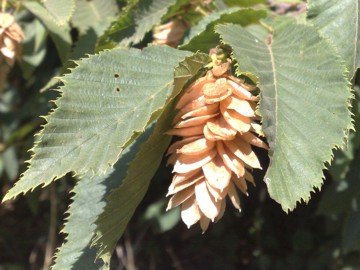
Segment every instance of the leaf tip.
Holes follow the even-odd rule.
[[[22,192],[15,192],[11,191],[14,189],[12,187],[11,189],[7,191],[1,202],[2,203],[4,203],[10,200],[14,200],[17,196],[23,193],[24,194],[26,193]]]

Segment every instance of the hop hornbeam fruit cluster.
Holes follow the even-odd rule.
[[[154,39],[153,43],[159,45],[167,45],[172,47],[176,47],[179,43],[188,27],[188,26],[184,20],[178,19],[173,19],[167,23],[155,27],[153,35],[153,39]]]
[[[235,208],[240,209],[240,202],[237,189],[247,195],[247,185],[246,180],[254,184],[254,180],[251,173],[253,168],[261,169],[259,161],[251,146],[256,146],[261,148],[268,149],[267,144],[257,137],[260,133],[261,127],[256,121],[257,117],[255,110],[258,97],[251,93],[257,88],[230,74],[230,61],[219,63],[213,54],[213,67],[204,77],[200,78],[188,87],[178,101],[176,107],[179,111],[174,120],[174,128],[167,132],[167,134],[183,137],[168,148],[169,157],[168,163],[174,165],[174,175],[167,194],[172,196],[168,204],[167,210],[181,205],[181,217],[184,223],[189,227],[198,222],[205,233],[211,221],[216,222],[223,216],[226,205],[226,196],[230,199]]]
[[[4,88],[8,72],[15,62],[15,59],[20,56],[21,52],[21,46],[23,39],[23,33],[19,25],[15,21],[14,17],[10,14],[6,13],[0,13],[0,94]]]
[[[176,47],[180,42],[184,36],[187,29],[189,29],[190,25],[187,21],[180,16],[178,16],[171,19],[166,23],[156,26],[153,30],[153,44],[160,45],[167,45],[172,47]],[[203,7],[208,8],[212,1],[213,0],[190,0],[189,4],[196,7],[195,11],[200,13],[203,15],[207,16],[209,15],[206,11],[201,8]],[[187,6],[186,10],[179,10],[178,12],[187,14],[191,8]]]
[[[11,14],[7,13],[0,13],[0,65],[5,61],[9,66],[13,66],[16,58],[20,56],[21,52],[21,46],[23,39],[23,33],[20,26],[16,23],[14,18]]]

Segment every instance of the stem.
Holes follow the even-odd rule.
[[[182,268],[181,263],[179,259],[176,255],[174,251],[171,246],[167,246],[169,247],[166,247],[166,250],[173,262],[173,267],[177,270],[183,270],[183,266]]]
[[[51,184],[49,187],[50,203],[50,223],[48,235],[48,240],[46,244],[45,257],[44,262],[43,269],[50,269],[51,263],[52,265],[52,259],[55,248],[56,242],[56,238],[57,216],[57,201],[56,188],[55,184]]]
[[[264,28],[271,33],[273,33],[273,29],[271,27],[264,23],[260,21],[259,20],[259,24]]]
[[[199,6],[198,5],[195,9],[196,12],[198,12],[204,16],[208,16],[210,14],[207,12]]]
[[[127,264],[128,270],[136,270],[135,260],[134,255],[133,246],[132,248],[131,238],[129,230],[126,230],[124,234],[124,245],[126,250],[127,256],[127,260],[128,266]]]
[[[124,269],[127,265],[127,261],[126,259],[124,247],[120,245],[118,245],[115,250],[117,257],[119,261],[119,266],[115,269],[120,270]]]
[[[23,0],[6,0],[8,1],[7,3],[12,9],[11,13],[15,12],[13,11],[18,11],[20,8],[22,4]]]
[[[1,97],[5,88],[6,83],[7,79],[7,76],[10,70],[10,67],[5,63],[0,65],[0,97]],[[1,153],[1,149],[0,151]]]
[[[3,13],[5,13],[5,11],[7,0],[2,0],[1,11]]]

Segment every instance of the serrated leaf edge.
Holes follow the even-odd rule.
[[[306,19],[306,23],[301,23],[306,25],[310,25],[316,29],[320,36],[324,39],[331,45],[338,56],[344,67],[346,71],[345,75],[351,75],[350,72],[346,66],[345,60],[342,58],[338,50],[338,48],[332,40],[321,32],[319,27],[316,26],[318,25],[313,24],[311,20],[308,19],[308,16]],[[353,73],[351,77],[346,76],[346,77],[348,81],[354,79],[355,79],[356,73],[359,68],[359,67],[356,66],[356,55],[360,54],[360,49],[358,49],[353,61],[352,65],[354,68],[354,75]],[[313,1],[309,1],[308,5],[307,10],[311,10],[314,4],[313,5]],[[358,1],[353,1],[355,2],[357,6],[357,10],[360,10],[360,2]],[[359,27],[357,27],[356,30],[357,34],[359,31]],[[359,21],[359,15],[357,15],[357,21]]]
[[[95,231],[95,235],[91,241],[91,247],[96,247],[98,248],[97,257],[98,259],[102,259],[106,265],[108,258],[108,253],[104,253],[106,246],[102,245],[101,243],[97,243],[98,240],[102,238],[101,237],[96,227]],[[157,116],[160,118],[162,114],[168,106],[170,106],[172,102],[176,99],[176,97],[180,95],[182,91],[186,86],[189,81],[193,76],[186,76],[189,77],[182,87],[182,89],[179,89],[178,93],[172,93],[164,104],[164,105],[159,111],[163,112]],[[176,76],[175,71],[175,70],[184,66],[183,62],[187,60],[185,59],[191,58],[198,54],[201,55],[205,55],[203,56],[207,55],[201,52],[196,52],[189,56],[184,57],[184,59],[180,61],[178,65],[174,67],[174,69],[173,92],[175,89],[175,82],[177,78],[180,78],[180,76]],[[122,186],[127,184],[129,182],[125,180],[127,180],[129,176],[128,171],[127,171],[123,181],[121,185],[117,189],[119,189]],[[135,159],[137,159],[138,155],[138,153],[142,150],[144,146],[142,145],[141,144],[139,151],[136,155]],[[116,189],[115,189],[114,188],[108,196],[108,198],[111,196]],[[127,217],[129,214],[133,215],[133,213],[129,213],[132,211],[128,211]],[[209,56],[209,61],[210,63],[211,59]],[[200,68],[197,73],[194,76],[201,70]],[[148,137],[151,138],[152,134]],[[130,167],[132,165],[129,165],[129,169]],[[96,221],[94,224],[96,225]],[[204,68],[206,65],[205,63]],[[169,142],[170,144],[170,139]]]
[[[55,18],[54,16],[48,9],[45,5],[45,2],[43,2],[43,6],[46,10],[49,15],[49,16],[54,23],[59,26],[63,26],[70,21],[73,14],[76,8],[76,2],[75,0],[71,0],[71,10],[69,15],[64,21],[60,21]]]
[[[337,149],[341,149],[346,146],[346,142],[348,138],[348,131],[354,130],[354,123],[353,114],[351,111],[352,106],[351,103],[355,96],[347,75],[348,71],[342,59],[338,53],[338,51],[336,47],[330,39],[323,36],[317,28],[312,25],[308,23],[297,23],[295,24],[311,27],[317,32],[320,38],[327,42],[329,46],[333,48],[336,55],[336,60],[343,71],[343,76],[347,83],[347,87],[349,91],[350,96],[347,102],[347,108],[349,113],[351,117],[351,121],[347,127],[343,131],[343,139],[341,144],[335,143],[331,146],[329,153],[327,155],[328,159],[324,160],[322,170],[327,170],[332,161],[334,157],[333,150]],[[302,202],[308,203],[311,198],[311,193],[316,192],[316,188],[320,191],[325,179],[324,171],[322,173],[320,185],[313,184],[313,189],[309,192],[307,197],[298,199],[292,204],[294,205],[284,206],[280,204],[284,212],[289,213],[289,211],[293,211],[297,206],[297,204]],[[219,24],[215,26],[214,30],[219,34],[221,42],[231,47],[231,45],[224,42],[222,35],[215,30],[220,26],[230,26],[235,24],[229,23]],[[267,174],[271,165],[272,161],[270,155],[270,161],[268,169],[264,177],[264,181],[268,187]],[[237,72],[240,73],[239,67],[237,64]],[[258,104],[262,101],[260,100]],[[261,118],[261,123],[263,122]],[[271,195],[269,191],[270,198]],[[262,117],[263,115],[259,114]],[[232,55],[235,59],[234,55]]]
[[[57,102],[62,96],[63,93],[62,88],[66,85],[63,85],[58,87],[55,91],[59,92],[60,96],[56,100],[52,101],[56,106],[56,108],[52,109],[48,115],[42,117],[48,122],[40,127],[43,128],[37,133],[35,134],[36,140],[33,147],[27,151],[32,153],[29,160],[25,161],[28,165],[26,171],[20,175],[20,178],[14,185],[5,195],[1,203],[11,199],[15,199],[18,195],[25,194],[30,191],[31,192],[40,185],[42,189],[54,181],[59,179],[68,173],[68,172],[57,176],[48,183],[43,183],[32,188],[24,192],[24,191],[18,193],[14,195],[11,194],[12,189],[17,185],[24,175],[25,172],[31,168],[31,164],[33,159],[35,155],[35,149],[41,141],[41,137],[44,130],[45,126],[49,124],[50,122],[48,118],[57,110],[59,109]],[[79,172],[75,171],[71,171],[74,176],[81,176],[90,171],[92,172],[91,178],[95,175],[104,175],[111,168],[112,168],[120,156],[122,151],[133,141],[137,138],[133,136],[139,134],[145,131],[146,127],[154,120],[154,116],[159,117],[158,112],[164,109],[166,102],[163,107],[161,107],[150,114],[150,116],[148,120],[142,129],[143,130],[133,130],[132,134],[128,140],[124,144],[119,147],[123,149],[118,153],[116,160],[110,163],[108,163],[108,167],[104,170],[100,171],[93,168],[88,168],[88,170]],[[100,55],[106,53],[107,51],[120,50],[124,50],[124,48],[117,47],[119,48],[107,49],[102,51],[98,53],[92,54],[88,54],[86,58],[82,58],[79,60],[87,60],[94,56]],[[63,75],[61,78],[61,82],[65,83],[67,78],[71,73]],[[72,71],[81,65],[77,61],[73,61],[77,66],[69,70]],[[149,45],[148,47],[160,47],[162,46],[156,45]],[[130,48],[129,50],[138,50]],[[174,80],[172,84],[174,87]]]

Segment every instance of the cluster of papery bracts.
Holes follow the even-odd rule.
[[[183,20],[179,19],[176,18],[171,20],[167,23],[155,27],[153,35],[154,40],[153,43],[159,45],[167,45],[172,47],[176,47],[179,43],[188,27],[187,23]]]
[[[6,13],[0,13],[0,64],[5,61],[9,66],[13,65],[16,57],[20,56],[21,50],[21,45],[23,38],[23,33],[19,25],[15,21],[14,17],[10,14]]]
[[[21,46],[23,39],[23,33],[19,25],[15,22],[14,18],[11,14],[5,13],[0,13],[0,94],[4,88],[8,73],[15,62],[15,59],[20,57],[21,51]]]
[[[181,218],[188,227],[199,222],[203,232],[208,228],[210,221],[218,221],[224,213],[226,205],[226,197],[228,196],[235,208],[240,209],[240,203],[237,188],[247,195],[247,180],[253,183],[252,168],[261,168],[259,161],[252,149],[251,145],[267,149],[267,145],[256,136],[260,133],[260,126],[256,121],[257,117],[255,110],[258,97],[253,95],[252,91],[256,89],[255,85],[246,84],[244,80],[235,77],[230,74],[230,61],[223,63],[215,63],[213,68],[203,77],[198,79],[186,89],[178,101],[176,107],[179,111],[174,120],[174,128],[166,134],[180,136],[182,138],[170,146],[168,152],[170,156],[168,162],[174,165],[174,176],[167,195],[172,195],[167,210],[181,205]]]
[[[181,41],[184,36],[185,32],[189,29],[191,23],[184,18],[185,17],[180,15],[172,18],[167,22],[157,26],[153,30],[153,44],[162,45],[167,45],[172,47],[176,47]],[[206,16],[210,15],[200,7],[207,7],[211,4],[212,0],[190,0],[189,2],[190,6],[185,5],[183,10],[179,9],[180,14],[187,14],[190,10],[190,13],[194,11]],[[197,7],[191,11],[191,6]]]

